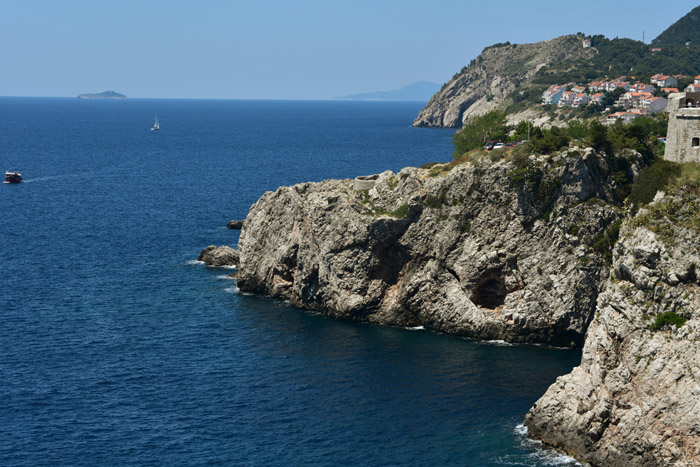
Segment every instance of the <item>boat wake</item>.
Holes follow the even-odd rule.
[[[191,265],[202,265],[206,264],[202,261],[196,260],[192,260],[188,261],[184,264]]]

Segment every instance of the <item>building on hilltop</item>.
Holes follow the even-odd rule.
[[[675,162],[700,162],[700,92],[673,93],[669,98],[669,121],[664,159]]]

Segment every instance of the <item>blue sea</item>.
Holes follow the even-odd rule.
[[[278,300],[239,293],[228,269],[207,268],[193,261],[207,244],[237,244],[238,232],[226,229],[226,221],[245,218],[249,208],[265,191],[303,181],[353,177],[451,159],[451,130],[410,128],[422,103],[128,99],[121,101],[33,98],[0,98],[0,169],[22,171],[26,183],[0,186],[0,265],[0,466],[284,465],[518,465],[565,465],[573,462],[528,440],[519,425],[528,409],[558,376],[567,373],[580,361],[580,351],[473,341],[418,330],[398,329],[330,319],[303,311]],[[161,131],[150,131],[157,113]]]

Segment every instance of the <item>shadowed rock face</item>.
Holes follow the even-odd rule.
[[[242,228],[244,220],[232,220],[227,223],[227,228],[236,230],[240,230]]]
[[[263,195],[250,211],[240,236],[238,287],[243,290],[288,299],[292,304],[332,316],[398,326],[424,326],[437,331],[483,339],[545,343],[559,346],[582,345],[584,333],[593,315],[599,287],[609,270],[603,259],[588,245],[622,214],[609,201],[616,186],[607,177],[607,159],[589,150],[558,155],[547,162],[531,157],[528,176],[518,177],[511,163],[483,160],[450,168],[446,166],[429,169],[406,168],[397,174],[388,171],[379,175],[372,189],[356,191],[352,180],[334,180],[283,187]]]
[[[507,96],[524,84],[530,83],[540,69],[569,58],[590,56],[596,52],[592,48],[584,49],[581,40],[575,36],[562,36],[551,40],[530,44],[518,44],[488,47],[467,67],[457,74],[435,94],[414,121],[413,125],[421,127],[460,127],[469,117],[482,115],[497,108],[505,100]]]
[[[524,420],[530,435],[593,465],[614,466],[700,465],[700,295],[695,268],[700,262],[700,241],[697,234],[662,217],[648,223],[649,212],[642,209],[635,219],[627,220],[615,249],[612,278],[607,281],[598,300],[596,313],[587,334],[581,365],[557,380],[531,409]],[[675,212],[676,218],[697,222],[700,200],[695,196],[676,200],[657,196],[655,204],[659,213]],[[665,312],[672,312],[689,319],[681,328],[669,323],[656,331],[649,330],[656,316]],[[658,221],[665,235],[655,234],[646,227]]]

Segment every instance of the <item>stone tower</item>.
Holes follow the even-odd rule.
[[[669,96],[669,120],[664,159],[675,162],[700,162],[700,92],[687,92],[683,93],[674,93]]]

